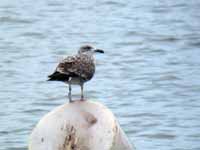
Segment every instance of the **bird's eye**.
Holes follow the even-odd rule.
[[[90,50],[92,48],[89,46],[87,46],[83,49]]]
[[[89,45],[84,45],[86,46],[82,46],[80,49],[80,53],[88,52],[92,50],[93,48]]]

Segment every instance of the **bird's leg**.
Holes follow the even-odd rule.
[[[69,93],[68,94],[69,102],[72,102],[71,89],[71,83],[69,83]]]
[[[72,101],[71,90],[72,92],[71,85],[71,76],[68,81],[69,89],[68,97],[69,99],[70,104]]]
[[[81,83],[80,87],[81,85],[81,101],[85,100],[84,99],[83,87],[83,83]]]

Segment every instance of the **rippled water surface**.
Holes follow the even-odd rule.
[[[65,55],[74,54],[79,46],[86,43],[90,43],[106,51],[105,55],[97,55],[97,69],[95,77],[85,85],[86,98],[98,100],[109,107],[113,111],[132,143],[136,146],[137,150],[200,150],[200,51],[200,1],[196,0],[187,1],[183,0],[168,0],[164,1],[158,0],[143,0],[139,1],[127,0],[103,0],[85,1],[53,0],[1,0],[0,5],[0,84],[0,150],[27,150],[28,137],[31,131],[41,117],[48,112],[67,101],[67,88],[65,84],[55,82],[51,83],[46,82],[47,77],[54,69],[58,61]],[[74,97],[78,97],[80,92],[77,86],[73,90]]]

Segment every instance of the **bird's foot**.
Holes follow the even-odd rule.
[[[85,101],[87,99],[81,98],[80,101]]]
[[[75,101],[69,100],[69,103],[73,103]]]
[[[69,100],[69,104],[70,103],[74,102],[70,96],[68,100]]]

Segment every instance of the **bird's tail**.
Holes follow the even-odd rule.
[[[46,81],[66,81],[68,78],[69,77],[65,74],[61,73],[57,71],[54,72],[54,73],[48,76],[48,80]]]

